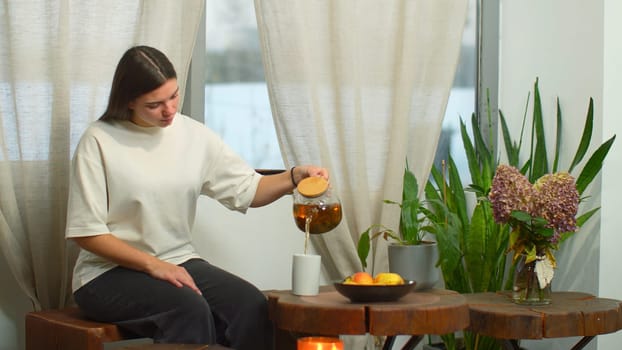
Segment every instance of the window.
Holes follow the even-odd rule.
[[[283,165],[271,113],[266,83],[264,77],[253,0],[206,0],[205,38],[198,36],[205,44],[204,64],[205,78],[205,123],[222,137],[235,150],[255,168],[268,169],[283,169]],[[437,153],[437,163],[450,153],[460,168],[467,169],[460,133],[460,118],[470,125],[470,115],[476,111],[477,85],[477,40],[478,24],[476,0],[469,0],[469,9],[464,33],[460,60],[455,79],[448,103],[440,142]]]
[[[284,168],[272,117],[266,82],[265,81],[253,0],[206,0],[205,69],[206,73],[205,96],[205,123],[218,134],[236,151],[256,169],[280,169]]]
[[[442,160],[447,159],[447,154],[451,155],[459,169],[465,170],[460,172],[463,182],[470,183],[470,178],[466,178],[469,174],[467,161],[460,131],[460,120],[463,120],[470,130],[470,117],[476,110],[477,46],[477,5],[475,0],[469,0],[467,17],[463,34],[461,51],[452,89],[449,97],[435,159],[435,166],[439,167]]]

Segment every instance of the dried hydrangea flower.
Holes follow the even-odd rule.
[[[524,175],[519,170],[514,167],[506,165],[499,165],[496,170],[489,196],[491,203],[495,220],[500,223],[505,223],[509,221],[511,212],[517,210],[532,213],[532,199],[535,194],[534,187]]]
[[[549,174],[545,175],[538,179],[534,185],[536,192],[534,199],[534,206],[532,215],[542,217],[548,221],[547,227],[554,229],[555,235],[552,241],[556,242],[560,234],[566,232],[573,232],[577,230],[576,219],[580,197],[576,187],[574,178],[569,173],[561,172],[562,173]]]

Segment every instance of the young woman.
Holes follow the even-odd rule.
[[[224,144],[220,138],[202,124],[178,113],[179,89],[173,65],[162,52],[150,47],[140,46],[129,49],[121,58],[114,75],[107,109],[98,121],[92,123],[81,138],[74,155],[70,180],[66,236],[82,247],[73,274],[74,299],[87,316],[96,320],[114,323],[138,335],[152,338],[159,343],[177,343],[220,344],[238,349],[272,349],[272,328],[267,316],[266,298],[255,286],[207,262],[196,253],[191,237],[198,197],[203,194],[212,197],[230,209],[241,211],[269,204],[292,190],[297,182],[308,176],[329,177],[326,169],[313,166],[297,166],[286,172],[262,177]]]

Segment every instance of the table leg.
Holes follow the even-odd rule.
[[[419,343],[423,338],[423,336],[421,335],[412,335],[407,342],[403,345],[402,350],[413,350]],[[392,349],[395,342],[395,336],[387,336],[383,345],[383,350],[390,350]]]
[[[519,350],[521,349],[519,345],[517,340],[501,339],[499,340],[504,350]],[[573,350],[579,350],[583,349],[586,345],[590,343],[591,341],[595,336],[585,336],[570,349]]]
[[[506,350],[520,350],[520,346],[518,345],[518,341],[514,339],[501,339],[499,340],[501,343],[502,347]]]
[[[274,341],[276,350],[293,350],[297,348],[297,337],[289,331],[283,330],[277,328],[274,332]]]
[[[410,337],[410,338],[407,342],[402,348],[402,350],[413,350],[420,342],[423,338],[423,336],[421,335],[414,335]]]
[[[595,336],[585,336],[574,346],[573,346],[571,350],[579,350],[584,348]]]
[[[383,345],[383,350],[391,350],[394,344],[395,340],[395,336],[387,336]]]

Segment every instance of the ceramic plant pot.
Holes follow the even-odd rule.
[[[404,279],[416,281],[416,285],[415,290],[421,290],[433,288],[439,280],[440,274],[439,269],[435,266],[438,260],[438,250],[436,242],[427,241],[419,245],[406,245],[390,244],[388,247],[389,271],[400,274]]]

